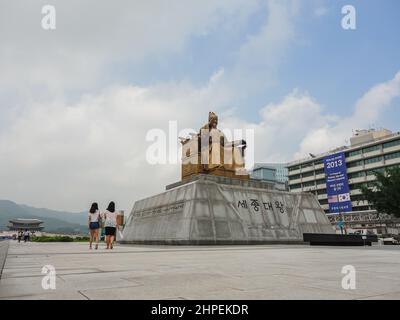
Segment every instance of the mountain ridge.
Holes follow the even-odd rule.
[[[0,200],[0,230],[8,230],[7,226],[9,222],[9,220],[19,218],[34,218],[42,220],[44,223],[44,231],[49,232],[71,234],[87,234],[87,213],[83,212],[76,213],[64,211],[60,211],[43,208],[38,208],[23,204],[18,204],[10,200]]]

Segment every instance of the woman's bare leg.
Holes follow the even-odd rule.
[[[107,247],[105,248],[109,249],[110,240],[110,236],[108,235],[106,235],[106,241]]]
[[[110,248],[113,249],[113,246],[114,236],[110,236]]]
[[[95,237],[96,245],[95,249],[98,249],[99,239],[99,229],[96,229],[95,232]]]
[[[93,234],[94,230],[90,229],[90,244],[89,248],[92,249],[92,244],[94,235],[93,237]]]

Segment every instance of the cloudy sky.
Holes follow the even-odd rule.
[[[197,128],[205,124],[209,110],[219,113],[221,129],[255,129],[255,162],[286,162],[345,144],[354,129],[381,127],[399,131],[400,105],[400,4],[398,0],[342,1],[306,0],[175,0],[171,1],[19,0],[0,0],[0,198],[40,207],[78,211],[86,210],[92,201],[97,201],[104,208],[109,200],[115,200],[119,208],[130,210],[135,200],[162,192],[166,184],[178,181],[180,177],[180,166],[171,164],[150,165],[146,159],[146,151],[152,142],[146,141],[146,133],[155,128],[167,130],[170,119],[178,122],[178,129]],[[357,30],[344,30],[341,25],[342,5],[351,4],[356,8]],[[41,25],[42,5],[51,4],[56,8],[56,30],[44,30]]]

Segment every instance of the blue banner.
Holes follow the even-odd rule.
[[[340,213],[352,211],[352,205],[351,201],[347,175],[346,170],[345,154],[343,152],[330,155],[324,158],[324,168],[326,179],[327,194],[328,198],[329,210],[330,213]]]

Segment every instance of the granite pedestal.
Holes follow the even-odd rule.
[[[126,243],[165,244],[257,244],[280,243],[303,243],[303,233],[319,233],[334,234],[334,230],[314,195],[307,193],[293,193],[274,190],[270,188],[264,188],[262,184],[250,181],[214,177],[206,175],[200,175],[197,179],[193,179],[187,183],[183,183],[162,193],[136,202],[124,228],[123,237],[119,242]]]

